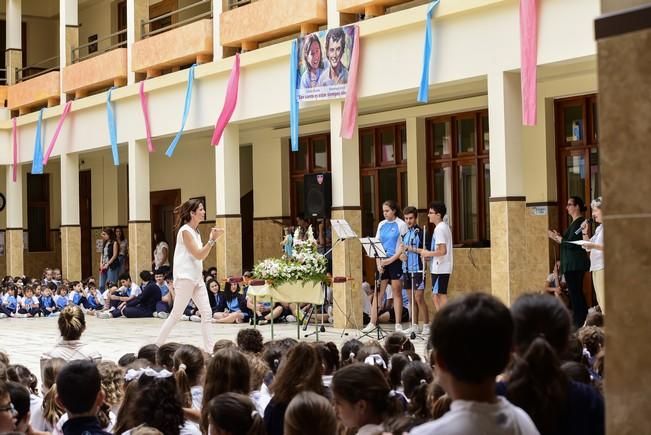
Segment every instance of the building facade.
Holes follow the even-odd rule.
[[[189,198],[204,197],[208,220],[201,227],[204,239],[212,225],[227,231],[204,266],[217,266],[220,276],[237,275],[260,259],[280,255],[281,230],[303,212],[304,176],[328,171],[332,178],[332,218],[345,218],[360,235],[375,235],[384,199],[417,207],[423,223],[430,200],[446,201],[455,242],[455,265],[451,292],[487,291],[509,303],[522,292],[540,290],[559,251],[547,238],[548,228],[566,228],[565,202],[574,194],[588,201],[599,195],[599,142],[596,47],[592,21],[601,14],[599,0],[544,0],[539,4],[536,126],[522,126],[518,0],[441,1],[431,25],[434,39],[428,104],[417,103],[427,2],[423,1],[339,0],[178,1],[112,0],[7,0],[4,6],[6,38],[5,70],[7,83],[0,96],[7,95],[0,128],[1,191],[6,193],[6,207],[0,214],[0,227],[4,229],[4,255],[0,256],[0,273],[37,276],[45,266],[61,266],[66,277],[75,280],[96,273],[99,263],[97,244],[102,227],[122,227],[128,234],[131,271],[152,267],[152,231],[161,230],[172,240],[172,209]],[[353,139],[340,138],[343,100],[301,105],[298,152],[289,151],[289,88],[290,40],[302,33],[356,23],[360,32],[359,110]],[[370,267],[356,240],[338,244],[333,253],[334,274],[356,278],[334,291],[342,309],[335,322],[342,326],[361,316],[360,283]],[[238,105],[218,147],[209,143],[221,106],[236,51],[242,52]],[[43,175],[31,174],[39,112],[41,106],[43,143],[47,147],[68,100],[73,102]],[[193,97],[184,133],[171,159],[164,152],[181,125],[189,65],[196,63]],[[111,86],[120,164],[114,166],[107,123],[107,89]],[[141,81],[145,80],[154,150],[149,153],[139,93]],[[17,120],[17,165],[12,164],[12,116]],[[50,66],[39,61],[55,57]]]

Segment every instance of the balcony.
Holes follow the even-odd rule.
[[[105,90],[113,86],[119,87],[126,85],[128,73],[127,51],[125,42],[120,42],[123,36],[126,37],[126,29],[72,49],[71,58],[73,63],[63,69],[63,92],[67,94],[74,94],[75,99],[81,98],[93,93]],[[104,42],[111,44],[115,39],[119,42],[109,45],[102,50],[97,50]]]
[[[367,17],[373,17],[383,15],[388,7],[391,7],[400,4],[411,2],[413,0],[337,0],[337,10],[341,13],[358,14],[363,13]]]
[[[0,107],[6,107],[7,103],[7,100],[8,86],[4,85],[0,85]]]
[[[56,70],[45,70],[16,84],[8,86],[7,99],[7,107],[11,110],[17,110],[21,116],[45,105],[52,107],[59,104],[60,96],[60,72]],[[22,69],[25,70],[32,67]],[[23,70],[18,70],[19,73]]]
[[[132,57],[132,70],[137,73],[146,73],[148,78],[158,76],[165,70],[177,70],[181,67],[195,63],[199,64],[211,61],[213,56],[213,34],[212,9],[178,21],[172,21],[173,17],[188,15],[187,10],[200,6],[204,8],[210,5],[210,0],[201,0],[176,10],[156,17],[150,20],[146,20],[141,23],[142,39],[133,44]]]
[[[261,0],[247,4],[238,3],[239,7],[223,12],[220,17],[220,34],[222,46],[241,48],[248,51],[256,48],[261,43],[298,33],[310,33],[318,30],[319,26],[327,23],[327,0]]]

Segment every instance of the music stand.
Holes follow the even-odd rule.
[[[371,258],[378,259],[387,258],[387,254],[378,238],[372,237],[365,237],[363,238],[359,238],[366,255]],[[376,322],[377,339],[380,340],[386,335],[385,331],[379,326],[379,293],[381,278],[379,271],[376,272],[376,277],[374,293],[374,298],[377,298],[377,312],[378,314]],[[374,331],[365,332],[361,331],[363,336],[369,336]]]
[[[332,252],[337,245],[342,241],[349,239],[357,238],[357,235],[345,219],[332,219],[330,220],[332,228],[336,233],[339,236],[333,245],[324,255],[325,256]],[[324,302],[321,306],[321,324],[319,328],[313,332],[305,334],[305,338],[315,333],[318,339],[318,332],[325,333],[326,331],[323,321],[325,313],[324,310],[325,303],[327,302],[327,289],[324,283],[322,287],[324,295]],[[302,329],[306,331],[312,316],[314,313],[314,306],[312,306],[305,318],[305,324]],[[344,327],[341,336],[348,335]],[[334,288],[333,290],[333,310],[334,308]],[[347,323],[350,318],[349,314],[346,319]]]

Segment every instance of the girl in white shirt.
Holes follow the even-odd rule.
[[[596,229],[593,236],[589,238],[588,229],[588,222],[585,220],[581,226],[583,236],[583,240],[590,240],[582,247],[590,253],[590,270],[592,274],[593,283],[597,297],[597,301],[603,314],[605,314],[605,292],[604,269],[604,238],[602,216],[602,198],[598,197],[597,199],[593,200],[591,204],[592,214],[594,221],[600,224]]]
[[[202,202],[196,199],[189,199],[174,211],[178,216],[177,227],[180,226],[177,236],[176,248],[174,255],[174,277],[175,299],[173,308],[171,313],[162,326],[156,342],[158,346],[163,344],[174,326],[181,317],[188,303],[192,299],[201,313],[201,326],[205,352],[212,352],[212,344],[209,334],[209,327],[212,317],[212,311],[202,273],[203,268],[202,261],[207,257],[218,238],[223,234],[223,230],[215,228],[211,229],[209,241],[203,246],[197,226],[205,219],[205,210]]]

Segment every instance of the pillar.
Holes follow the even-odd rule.
[[[141,39],[142,35],[141,25],[141,21],[149,19],[149,12],[148,1],[144,0],[127,0],[126,6],[127,12],[127,62],[129,71],[128,72],[128,84],[132,84],[136,82],[136,74],[131,70],[132,60],[133,44],[137,41]],[[219,21],[218,15],[215,20]]]
[[[79,154],[61,154],[61,244],[62,272],[64,277],[69,280],[81,280],[81,236],[79,204]]]
[[[491,153],[490,160],[490,184],[491,274],[491,292],[509,305],[522,290],[525,276],[525,258],[529,255],[526,251],[524,225],[525,203],[522,162],[522,133],[519,73],[491,72],[488,76],[488,97]]]
[[[213,62],[223,58],[224,56],[223,50],[221,45],[220,22],[220,16],[223,11],[223,7],[225,2],[222,0],[212,0],[213,32]]]
[[[427,155],[426,132],[426,120],[422,118],[411,117],[406,119],[406,132],[407,150],[408,196],[407,201],[403,206],[415,206],[418,210],[418,223],[421,225],[427,225],[427,209],[428,211],[427,195],[428,185],[422,181],[427,179]]]
[[[240,207],[240,170],[239,147],[239,127],[235,125],[229,125],[225,129],[219,144],[215,148],[216,190],[216,211],[215,226],[224,230],[224,234],[216,243],[216,258],[218,277],[223,278],[242,274],[242,237]]]
[[[254,263],[269,257],[278,257],[283,253],[279,244],[283,236],[283,227],[291,224],[289,214],[289,189],[284,188],[283,179],[289,175],[288,160],[288,144],[286,140],[279,137],[266,138],[256,138],[253,144],[253,160],[254,228]]]
[[[13,167],[9,165],[6,171],[6,232],[5,236],[6,258],[7,265],[6,266],[7,275],[14,276],[22,276],[24,272],[23,207],[23,179],[22,166],[18,165],[16,181],[13,181]]]
[[[144,270],[151,270],[153,257],[150,212],[150,179],[149,154],[145,140],[128,140],[128,159],[129,209],[129,237],[128,241],[129,249],[129,263],[132,277]]]
[[[6,50],[5,54],[6,74],[7,85],[16,84],[16,71],[23,67],[22,62],[22,0],[6,0]]]
[[[600,176],[603,200],[605,261],[605,287],[607,360],[605,364],[606,433],[626,435],[648,432],[649,392],[651,385],[651,330],[640,325],[648,325],[651,320],[651,313],[648,308],[651,267],[651,205],[651,181],[647,175],[651,159],[651,150],[648,146],[651,125],[648,121],[648,112],[651,108],[651,24],[648,17],[651,12],[651,5],[646,1],[635,0],[627,3],[641,5],[637,8],[624,9],[623,2],[604,0],[602,6],[603,16],[595,21],[598,56],[600,150]]]
[[[344,139],[339,136],[340,127],[342,119],[343,102],[339,101],[330,104],[332,189],[332,219],[345,219],[359,236],[362,237],[362,217],[360,199],[359,144],[358,130],[356,127],[352,139]],[[358,240],[352,239],[338,243],[334,248],[332,253],[333,269],[333,276],[344,276],[354,278],[344,284],[334,284],[333,293],[338,308],[334,310],[334,324],[336,328],[359,328],[362,324],[362,300],[361,296],[362,270],[362,249]],[[337,236],[333,229],[332,239],[334,244]]]

